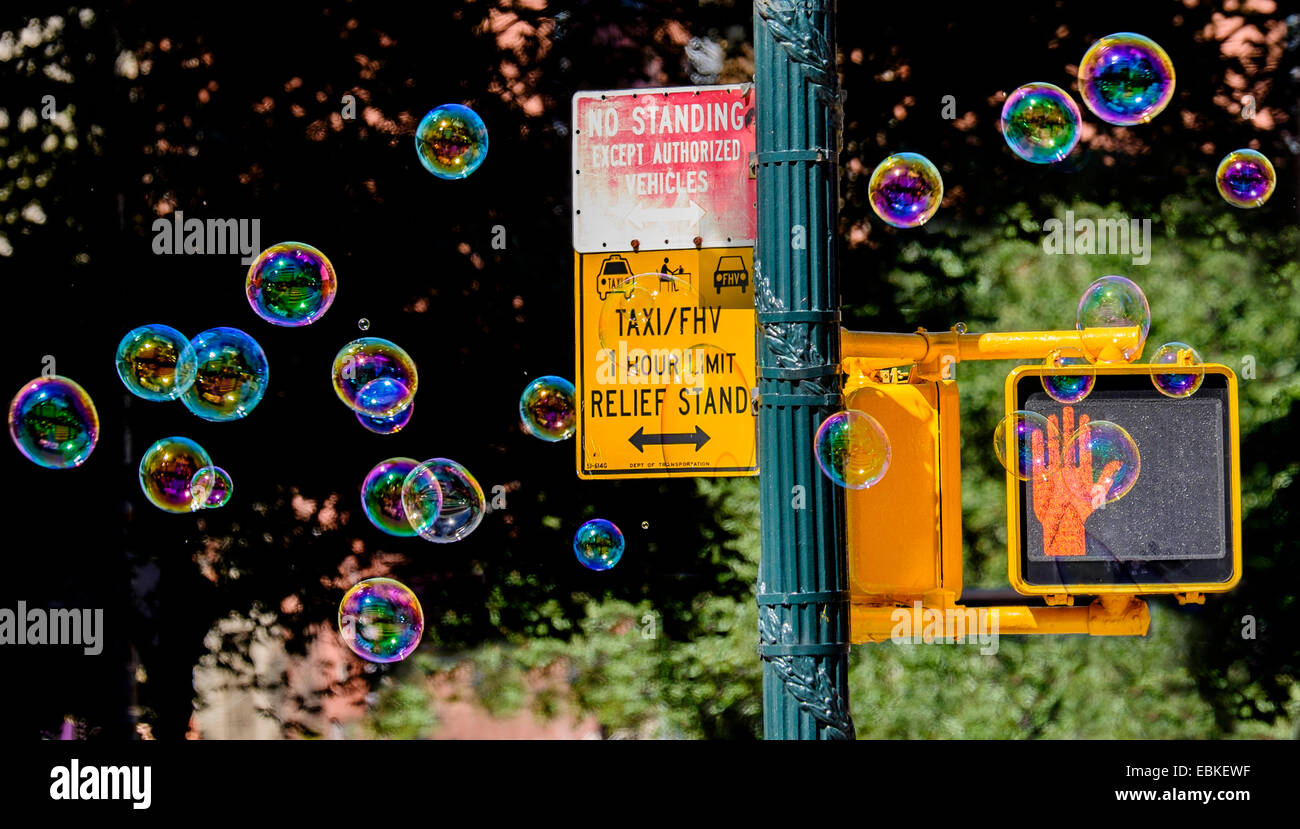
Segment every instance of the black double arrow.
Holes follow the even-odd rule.
[[[674,445],[695,444],[695,451],[699,451],[702,446],[710,440],[710,436],[705,433],[701,427],[696,426],[694,433],[644,434],[644,427],[640,427],[628,440],[639,452],[643,452],[646,445]]]

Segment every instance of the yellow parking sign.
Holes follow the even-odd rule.
[[[575,255],[576,389],[580,402],[576,437],[578,476],[589,479],[688,476],[741,476],[757,474],[756,441],[756,330],[751,283],[753,268],[752,247],[694,250],[626,251]]]

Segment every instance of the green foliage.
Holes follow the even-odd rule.
[[[430,736],[436,725],[436,718],[433,712],[431,697],[421,675],[415,675],[412,681],[395,681],[387,678],[380,683],[375,702],[370,707],[362,724],[362,731],[366,737],[382,739],[423,739]]]

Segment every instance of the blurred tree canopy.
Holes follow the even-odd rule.
[[[215,648],[214,664],[241,665],[253,636],[273,636],[299,655],[333,622],[341,592],[357,578],[390,573],[419,592],[428,620],[424,648],[405,666],[366,671],[356,663],[331,688],[372,687],[364,735],[436,736],[426,682],[469,657],[484,705],[502,713],[524,704],[523,675],[542,666],[566,664],[573,701],[613,735],[755,737],[761,729],[753,592],[759,547],[756,480],[578,482],[570,444],[545,445],[518,430],[516,397],[529,379],[573,367],[568,100],[576,90],[751,80],[750,3],[473,1],[412,5],[230,3],[213,12],[163,2],[41,9],[28,2],[0,11],[0,254],[14,333],[3,380],[14,390],[39,373],[45,354],[92,393],[101,414],[101,446],[81,470],[35,470],[13,451],[0,460],[17,489],[8,507],[26,575],[0,590],[4,600],[105,608],[110,630],[105,656],[23,655],[25,672],[1,693],[31,719],[4,726],[27,738],[73,714],[120,738],[145,721],[161,739],[184,735],[194,705],[193,668]],[[842,289],[848,327],[882,330],[1070,327],[1078,294],[1097,276],[1120,272],[1144,286],[1153,311],[1151,344],[1182,339],[1241,373],[1248,356],[1256,376],[1241,383],[1247,575],[1238,591],[1191,609],[1156,601],[1148,639],[1004,639],[996,659],[966,648],[855,647],[850,698],[862,737],[1194,737],[1286,735],[1296,722],[1295,491],[1298,378],[1297,75],[1300,24],[1271,1],[1059,2],[917,10],[841,2],[838,49],[845,99],[841,226]],[[1137,30],[1163,45],[1179,71],[1175,101],[1148,126],[1103,125],[1087,112],[1081,145],[1063,165],[1032,169],[1008,151],[996,125],[1004,95],[1023,83],[1045,80],[1074,92],[1078,59],[1097,36]],[[160,321],[192,334],[222,324],[248,329],[271,358],[271,391],[250,419],[232,424],[201,423],[182,408],[130,399],[111,370],[108,352],[130,328]],[[263,245],[294,238],[324,249],[340,274],[339,297],[326,318],[304,330],[271,330],[248,310],[237,256],[156,256],[151,248],[154,220],[183,212],[187,218],[259,218]],[[357,485],[377,461],[396,456],[456,458],[505,500],[466,541],[444,546],[380,535],[361,514]],[[963,491],[968,584],[1005,585],[1005,508],[1000,473],[986,443],[999,416],[1003,366],[960,367],[965,425]],[[411,427],[391,438],[364,433],[325,383],[325,367],[362,318],[413,354],[424,378]],[[135,469],[144,446],[171,433],[195,437],[236,480],[232,504],[199,517],[164,515],[140,498]],[[894,231],[870,214],[865,185],[876,162],[898,150],[922,152],[941,166],[947,197],[937,217],[920,230]],[[416,122],[429,108],[451,101],[472,105],[490,127],[487,163],[466,181],[444,182],[425,174],[410,147]],[[1042,223],[1069,210],[1079,217],[1151,218],[1152,258],[1046,255]],[[1261,209],[1237,212],[1215,194],[1212,173],[1225,152],[1249,145],[1270,156],[1280,176],[1276,195]],[[625,529],[629,552],[614,571],[589,574],[572,560],[572,531],[599,514]],[[214,639],[208,633],[230,615],[252,621]],[[1245,615],[1258,619],[1258,638],[1241,638]],[[319,737],[309,717],[285,730]]]

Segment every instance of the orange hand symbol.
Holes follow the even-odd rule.
[[[1095,482],[1092,478],[1092,455],[1089,443],[1089,419],[1087,415],[1080,417],[1079,428],[1082,434],[1078,443],[1078,457],[1076,461],[1063,457],[1065,445],[1074,431],[1074,411],[1070,405],[1063,409],[1063,429],[1058,428],[1056,415],[1049,416],[1046,461],[1044,457],[1044,436],[1037,431],[1032,434],[1031,444],[1033,468],[1032,495],[1034,513],[1042,524],[1045,554],[1049,556],[1082,556],[1086,554],[1085,522],[1095,509],[1103,505],[1122,463],[1118,460],[1109,462]]]

